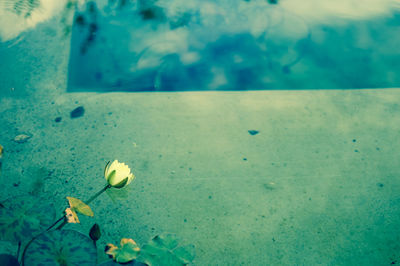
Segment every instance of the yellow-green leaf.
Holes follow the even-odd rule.
[[[140,248],[139,247],[134,240],[126,238],[122,238],[120,243],[120,247],[118,247],[112,244],[108,244],[105,251],[108,255],[114,259],[114,261],[121,263],[127,263],[135,259],[136,259],[140,252]]]
[[[73,210],[75,209],[70,208],[66,208],[65,212],[65,216],[67,220],[68,223],[80,223],[79,219],[75,211]]]
[[[76,198],[71,197],[67,197],[68,200],[71,208],[80,213],[87,216],[94,216],[94,214],[90,207],[82,201]]]

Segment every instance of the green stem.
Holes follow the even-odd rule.
[[[19,257],[21,246],[21,241],[19,241],[18,244],[18,246],[16,258],[18,259]]]
[[[50,230],[52,228],[63,219],[65,218],[65,215],[61,217],[49,227],[46,229],[46,232]]]
[[[58,230],[62,229],[62,227],[66,225],[68,223],[66,219],[64,219],[63,223],[62,223],[55,229]]]
[[[24,266],[24,259],[26,252],[27,249],[32,242],[37,238],[46,232],[48,231],[45,231],[41,233],[34,237],[28,242],[24,248],[21,259],[21,265]]]
[[[103,189],[98,192],[85,202],[86,205],[88,205],[95,199],[104,192],[112,186],[109,184],[107,184]]]
[[[32,242],[41,235],[48,231],[58,224],[60,221],[64,219],[63,223],[62,223],[55,229],[58,230],[59,230],[68,223],[66,219],[65,220],[66,215],[65,214],[56,221],[49,227],[43,232],[32,238],[27,244],[24,248],[21,259],[21,264],[24,265],[24,257],[27,249]],[[95,194],[84,203],[87,205],[91,203],[91,202],[104,192],[112,186],[108,184],[105,187]]]

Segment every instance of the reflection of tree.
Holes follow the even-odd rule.
[[[27,18],[31,16],[32,12],[40,7],[40,0],[3,0],[1,4],[0,5],[3,5],[6,9],[11,11],[20,16]]]

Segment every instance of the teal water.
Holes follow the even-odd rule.
[[[135,87],[140,92],[128,92],[132,87],[115,87],[96,81],[90,76],[94,67],[104,68],[103,79],[119,78],[113,64],[106,64],[103,57],[94,57],[90,68],[85,68],[86,61],[79,63],[86,72],[79,73],[79,67],[73,67],[81,55],[75,53],[82,43],[75,40],[77,14],[85,13],[86,5],[81,5],[76,12],[64,9],[64,5],[42,0],[42,10],[27,19],[0,5],[0,142],[3,148],[1,160],[0,253],[16,256],[18,243],[9,241],[9,235],[20,227],[15,224],[5,228],[3,223],[20,212],[20,198],[36,204],[16,221],[24,221],[28,217],[52,221],[60,217],[68,206],[66,196],[87,200],[105,186],[104,169],[107,162],[116,159],[129,165],[136,177],[125,192],[113,195],[103,194],[89,204],[95,215],[91,218],[78,213],[80,224],[67,224],[60,235],[51,235],[52,241],[36,242],[28,253],[32,260],[42,256],[37,245],[67,248],[70,258],[95,259],[87,265],[112,265],[111,259],[104,253],[104,247],[111,243],[118,246],[121,238],[132,238],[143,251],[147,242],[156,235],[175,234],[179,239],[179,246],[193,246],[195,255],[190,265],[391,265],[400,263],[400,189],[399,146],[400,118],[397,52],[398,6],[396,1],[320,2],[297,3],[287,0],[273,4],[263,1],[241,2],[240,7],[267,7],[274,21],[282,21],[274,33],[276,38],[283,33],[282,26],[295,25],[295,40],[288,37],[289,48],[280,48],[277,39],[267,39],[270,88],[252,87],[254,79],[225,79],[230,85],[249,84],[242,87],[212,87],[207,79],[200,81],[201,88],[185,86],[190,81],[175,78],[179,88],[166,87],[165,64],[146,71],[159,73],[158,87],[148,91]],[[254,33],[218,37],[220,44],[212,43],[198,54],[208,56],[207,49],[225,50],[224,43],[232,47],[227,53],[234,60],[237,42],[253,47],[255,34],[261,34],[263,27],[256,27]],[[242,64],[232,65],[220,55],[209,60],[201,59],[206,73],[208,67],[222,71],[241,70]],[[121,69],[129,82],[132,73],[131,60],[136,51],[126,54]],[[95,249],[87,235],[95,222],[100,226],[101,236]],[[179,74],[188,66],[177,67],[172,63],[187,57],[178,53],[166,59]],[[122,32],[117,2],[109,1],[116,9],[114,22],[103,27],[116,27]],[[72,88],[70,83],[73,75],[83,82],[85,75],[90,82]],[[196,8],[188,1],[180,8],[174,0],[168,10]],[[259,50],[241,47],[241,51],[256,60]],[[160,36],[173,35],[170,22],[165,22],[167,26]],[[140,58],[148,63],[159,61],[148,54]],[[220,1],[225,20],[229,17],[225,11],[228,1]],[[127,50],[114,45],[110,46],[123,55]],[[219,24],[218,34],[227,30],[226,24]],[[22,230],[21,238],[29,237],[30,230]],[[120,45],[128,44],[130,39],[121,37]],[[158,5],[165,8],[167,2],[159,0]],[[249,31],[249,25],[242,21],[241,26]],[[96,37],[101,39],[103,26]],[[81,253],[79,247],[86,247],[86,252]],[[143,33],[152,36],[155,30]],[[66,230],[74,230],[71,237]],[[305,30],[312,29],[310,37]]]
[[[399,3],[395,1],[384,1],[379,4],[350,2],[331,4],[315,1],[306,7],[294,1],[270,2],[264,0],[242,1],[186,1],[176,0],[172,1],[128,1],[123,5],[116,1],[103,1],[91,2],[81,7],[75,16],[75,22],[72,32],[68,87],[68,91],[157,91],[224,90],[301,89],[337,89],[398,87],[400,83],[396,73],[400,72],[398,62],[400,58],[399,48],[400,38],[398,33],[400,24]]]

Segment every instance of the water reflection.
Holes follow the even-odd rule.
[[[37,25],[50,19],[61,12],[65,7],[67,0],[61,0],[57,1],[51,0],[0,0],[0,41],[4,42],[8,41],[12,43],[14,38],[20,38],[22,34],[28,30],[34,29]]]
[[[400,70],[397,62],[400,56],[396,45],[398,41],[399,10],[394,1],[338,1],[334,3],[326,1],[310,1],[301,6],[298,1],[288,0],[272,4],[267,1],[236,1],[234,6],[231,1],[162,1],[127,2],[122,8],[119,1],[97,1],[95,6],[83,7],[78,14],[78,18],[91,14],[87,20],[88,25],[97,24],[96,40],[90,41],[90,28],[78,24],[73,30],[69,90],[142,91],[213,90],[282,89],[356,88],[400,86],[400,79],[394,74]]]
[[[217,90],[357,88],[398,87],[400,83],[399,50],[400,2],[395,0],[365,0],[311,1],[221,0],[217,1],[205,0],[99,0],[95,1],[80,1],[72,29],[72,36],[68,87],[68,91],[165,91],[188,90]],[[3,41],[15,38],[21,38],[20,33],[59,13],[68,0],[58,2],[42,0],[41,5],[19,13],[3,3],[18,2],[13,0],[5,0],[0,6],[0,35]],[[25,23],[14,23],[18,20]],[[29,17],[24,16],[28,11]]]

